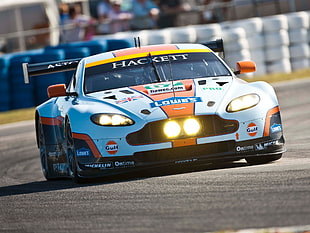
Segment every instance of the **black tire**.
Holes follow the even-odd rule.
[[[38,145],[40,153],[40,157],[42,172],[46,180],[52,180],[56,178],[53,175],[52,165],[49,161],[47,154],[47,152],[44,135],[43,127],[40,121],[37,124],[37,131],[38,137],[37,135],[38,141]]]
[[[85,179],[84,179],[79,175],[77,162],[76,157],[74,142],[74,140],[72,134],[71,128],[69,120],[66,121],[65,132],[66,148],[66,152],[68,160],[69,166],[69,173],[72,178],[74,182],[79,184],[85,182]]]
[[[278,160],[282,157],[282,152],[281,154],[271,155],[262,156],[248,157],[244,159],[248,162],[246,163],[248,163],[252,165],[256,165],[263,164]]]

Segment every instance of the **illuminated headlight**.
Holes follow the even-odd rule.
[[[241,96],[237,98],[236,98],[229,103],[226,110],[228,111],[226,112],[235,112],[244,110],[255,106],[259,103],[260,99],[258,95],[256,94],[249,94],[247,95]]]
[[[191,118],[186,120],[185,119],[184,125],[183,123],[184,130],[187,135],[195,135],[199,132],[200,128],[201,127],[199,123],[196,119]]]
[[[181,128],[179,124],[175,121],[168,121],[164,126],[164,131],[165,135],[169,138],[173,138],[177,137],[180,133],[181,132]]]
[[[127,117],[122,115],[116,114],[96,114],[92,116],[91,115],[91,120],[96,124],[104,126],[124,126],[133,125],[134,123],[134,121]]]

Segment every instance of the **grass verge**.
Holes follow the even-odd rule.
[[[304,69],[289,73],[287,74],[283,73],[279,73],[264,75],[265,76],[249,77],[243,79],[247,81],[249,82],[258,81],[265,81],[269,83],[271,83],[285,81],[297,79],[308,78],[310,77],[310,69]]]
[[[301,70],[287,74],[275,73],[277,74],[270,74],[262,76],[254,77],[248,77],[244,78],[245,80],[249,82],[259,81],[265,81],[269,83],[271,83],[290,80],[297,79],[306,78],[310,77],[310,69],[304,69],[306,70]],[[15,110],[4,112],[0,112],[0,124],[4,124],[28,120],[33,120],[35,116],[35,108],[26,108],[28,109],[23,109]]]
[[[26,108],[28,109],[23,109],[13,110],[5,112],[1,112],[0,115],[0,124],[14,123],[15,122],[29,120],[33,120],[35,116],[35,108]]]

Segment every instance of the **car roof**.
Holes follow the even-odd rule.
[[[100,62],[101,61],[114,58],[126,56],[132,56],[140,54],[152,52],[156,52],[156,54],[160,53],[162,50],[163,54],[167,54],[168,51],[175,52],[178,50],[189,50],[188,52],[192,52],[190,50],[193,50],[193,52],[197,50],[201,50],[205,52],[211,52],[211,50],[207,47],[203,45],[199,44],[161,44],[159,45],[151,45],[139,47],[135,47],[122,49],[103,53],[92,56],[85,58],[84,57],[85,66],[91,66],[99,64]]]

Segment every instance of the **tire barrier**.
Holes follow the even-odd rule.
[[[17,55],[13,56],[10,60],[9,69],[9,88],[10,86],[9,92],[11,96],[10,107],[10,109],[14,109],[27,108],[31,107],[35,105],[34,87],[33,83],[32,83],[28,85],[24,84],[23,76],[23,72],[21,64],[24,63],[29,63],[31,60],[31,56],[28,54],[24,55]]]
[[[291,29],[289,32],[289,40],[291,44],[306,43],[308,42],[308,29],[304,28],[300,28],[298,29]]]
[[[171,36],[171,43],[196,43],[197,40],[196,31],[193,27],[186,26],[188,27],[181,27],[171,28],[169,29]]]
[[[148,45],[165,44],[171,43],[171,34],[169,30],[155,30],[148,32],[142,31],[140,35],[138,35],[141,39],[142,37],[142,42],[148,44]]]
[[[290,56],[289,52],[289,48],[288,23],[287,16],[283,15],[274,15],[276,16],[271,16],[263,18],[263,25],[265,57],[265,61],[267,73],[278,73],[276,72],[291,73],[291,65],[289,61]]]
[[[0,91],[1,95],[0,102],[0,112],[14,109],[27,108],[35,106],[47,100],[47,87],[50,85],[60,83],[68,83],[72,76],[73,72],[50,74],[45,77],[34,77],[29,84],[24,84],[23,72],[22,67],[22,63],[36,63],[75,58],[81,58],[99,53],[117,49],[132,47],[134,43],[127,39],[110,39],[106,40],[96,40],[84,42],[78,42],[56,45],[58,46],[48,46],[43,49],[3,55],[0,59]]]
[[[56,74],[41,75],[34,77],[31,83],[33,83],[34,87],[34,92],[33,94],[35,98],[35,105],[38,105],[42,103],[47,100],[48,100],[47,91],[47,87],[51,85],[62,83],[66,83],[66,77],[65,73],[54,73]],[[32,56],[31,61],[31,62],[35,63],[39,63],[51,61],[63,60],[66,58],[64,50],[60,49],[56,49],[48,51],[43,54],[41,54]]]
[[[183,27],[152,30],[145,30],[141,32],[123,32],[110,35],[98,36],[97,39],[117,38],[119,39],[132,38],[140,36],[142,45],[148,45],[160,43],[166,43],[169,41],[172,43],[191,43],[194,37],[196,37],[195,43],[203,43],[212,40],[223,38],[224,42],[225,56],[225,60],[230,67],[234,68],[237,59],[251,59],[257,64],[257,71],[251,75],[256,76],[264,75],[268,73],[288,73],[300,69],[308,68],[310,64],[309,46],[310,40],[310,12],[306,11],[299,12],[263,17],[257,17],[232,21],[202,25],[195,25]],[[194,29],[192,36],[188,36],[189,28]]]
[[[246,39],[248,42],[249,49],[248,50],[250,54],[250,59],[254,61],[255,62],[257,67],[257,71],[254,73],[257,75],[262,75],[266,74],[265,56],[265,52],[264,48],[265,42],[263,34],[263,23],[262,18],[258,18],[257,17],[247,20],[241,20],[237,21],[234,23],[234,27],[238,27],[244,29],[246,33]],[[247,76],[254,76],[254,74],[247,74]],[[231,63],[237,62],[232,60]]]
[[[271,32],[273,32],[281,30],[281,29],[288,30],[288,21],[286,15],[273,15],[275,16],[271,16],[265,17],[263,19],[263,31],[267,34]]]
[[[222,35],[223,41],[225,41],[224,45],[225,55],[225,59],[227,63],[230,67],[234,68],[236,64],[236,61],[249,60],[251,60],[251,56],[247,39],[246,40],[247,36],[245,29],[241,27],[232,27],[225,25],[223,25],[222,31]],[[245,74],[245,76],[250,76],[253,74]]]
[[[196,33],[196,43],[202,43],[208,41],[212,41],[222,37],[222,30],[220,25],[213,23],[215,24],[199,25],[193,25],[192,27],[195,29]]]
[[[309,12],[296,12],[287,15],[288,22],[289,28],[288,32],[290,43],[289,47],[290,55],[290,61],[292,70],[296,70],[308,68],[310,64],[309,60],[310,56],[309,44],[308,37],[310,34],[309,32],[310,20]]]
[[[233,21],[223,22],[218,24],[194,25],[182,27],[116,33],[112,35],[107,35],[95,36],[92,41],[71,43],[54,46],[49,46],[41,50],[27,51],[23,53],[9,54],[5,55],[0,58],[0,93],[3,95],[0,99],[0,111],[4,111],[12,109],[31,107],[47,99],[46,89],[50,82],[34,78],[36,80],[27,85],[24,84],[21,63],[26,62],[31,63],[41,61],[47,61],[51,59],[61,58],[65,59],[83,57],[96,54],[102,52],[125,48],[134,46],[134,37],[140,37],[142,46],[147,45],[167,43],[202,43],[221,38],[224,40],[225,60],[230,67],[235,68],[236,61],[245,60],[253,60],[257,66],[257,70],[253,75],[257,76],[269,73],[289,73],[296,70],[307,68],[310,66],[310,11],[301,11],[292,13],[258,18],[258,17]],[[72,75],[71,71],[62,76],[57,76],[53,77],[54,81],[68,82]]]
[[[6,111],[10,109],[10,95],[9,88],[10,90],[9,83],[8,66],[9,62],[8,59],[2,58],[0,58],[0,84],[1,82],[0,89],[1,96],[0,101],[0,111]]]

